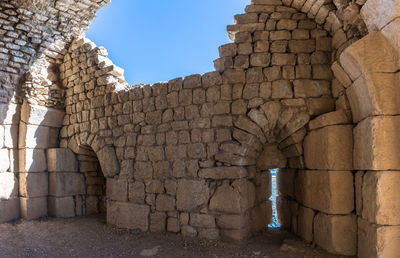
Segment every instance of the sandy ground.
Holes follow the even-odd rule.
[[[173,234],[143,234],[133,231],[119,229],[105,224],[105,218],[97,216],[66,219],[45,219],[37,221],[21,221],[0,225],[0,257],[84,257],[339,257],[328,255],[322,251],[308,246],[294,236],[284,231],[274,230],[267,231],[251,239],[247,243],[237,244],[218,241],[208,241],[190,238],[186,238]]]

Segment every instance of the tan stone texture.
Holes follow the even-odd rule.
[[[400,125],[400,117],[394,116],[379,116],[368,118],[360,122],[354,129],[354,168],[364,170],[395,170],[400,168],[400,158],[397,151],[400,148],[399,143],[396,139],[398,138],[398,129]]]
[[[357,251],[357,223],[355,215],[339,216],[331,215],[327,215],[323,213],[316,214],[314,221],[314,240],[316,244],[331,253],[345,255],[356,255]]]
[[[352,125],[335,125],[333,126],[329,126],[316,130],[310,132],[306,137],[304,141],[304,155],[307,168],[314,169],[343,170],[351,170],[353,166],[352,162],[353,140]]]

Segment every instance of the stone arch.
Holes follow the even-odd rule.
[[[399,201],[397,191],[399,184],[398,177],[399,159],[396,153],[400,150],[398,133],[396,129],[399,123],[399,67],[399,51],[398,38],[400,25],[398,16],[395,12],[399,5],[398,1],[389,1],[384,3],[379,1],[368,0],[361,11],[361,13],[370,32],[367,36],[349,46],[341,55],[336,65],[335,70],[346,89],[346,94],[349,100],[355,126],[353,131],[354,137],[354,169],[359,170],[356,174],[355,179],[358,226],[358,256],[363,257],[379,257],[395,255],[399,252],[398,243],[377,240],[398,235],[398,208],[394,208]]]
[[[105,145],[104,139],[96,135],[87,133],[82,133],[74,135],[69,138],[68,142],[63,142],[68,145],[61,147],[67,147],[71,149],[75,154],[79,155],[81,150],[82,146],[88,146],[93,150],[97,157],[99,161],[101,168],[102,172],[106,178],[111,178],[118,175],[120,171],[120,167],[118,159],[116,155],[115,148],[110,145]],[[62,128],[66,130],[66,127]]]

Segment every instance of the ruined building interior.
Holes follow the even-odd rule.
[[[235,24],[226,26],[232,43],[219,46],[220,58],[214,61],[215,70],[202,75],[197,74],[152,85],[128,85],[124,79],[123,70],[112,63],[105,48],[97,46],[83,35],[99,8],[108,4],[110,0],[51,0],[47,1],[1,0],[0,5],[0,224],[18,219],[32,220],[46,216],[67,218],[105,212],[108,224],[123,228],[155,232],[172,232],[192,237],[240,241],[248,239],[272,222],[270,169],[279,168],[277,179],[277,216],[281,227],[333,254],[367,257],[399,257],[400,251],[400,22],[400,2],[396,0],[252,0],[243,13],[235,16]]]

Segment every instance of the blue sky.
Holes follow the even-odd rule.
[[[244,12],[245,7],[251,0],[203,0],[199,1],[187,0],[112,0],[110,4],[99,11],[86,35],[99,46],[103,46],[108,50],[110,59],[117,65],[125,70],[125,77],[130,84],[145,83],[152,83],[160,81],[166,81],[178,77],[182,77],[196,73],[202,74],[213,70],[213,60],[218,58],[218,46],[230,42],[226,30],[226,26],[233,23],[233,16]]]

